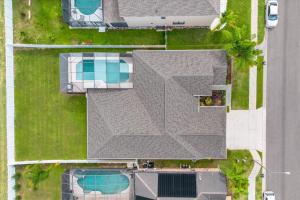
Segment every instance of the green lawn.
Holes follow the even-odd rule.
[[[233,63],[233,67],[232,72],[233,70],[232,77],[232,109],[235,110],[245,110],[249,109],[249,67],[241,66],[237,63]]]
[[[15,53],[15,131],[16,157],[17,160],[64,159],[86,159],[86,99],[84,95],[70,95],[59,93],[59,60],[58,53],[62,50],[26,50],[28,51],[17,50]]]
[[[245,29],[245,31],[246,37],[250,38],[251,36],[251,0],[228,0],[227,9],[230,10],[231,10],[238,16],[237,21],[237,25],[240,27],[244,27]]]
[[[122,164],[112,164],[114,165],[106,164],[67,164],[63,165],[60,165],[55,167],[50,170],[49,176],[46,180],[41,182],[38,186],[38,190],[32,190],[29,186],[27,180],[23,177],[25,176],[24,169],[26,167],[17,167],[17,172],[21,173],[21,178],[18,182],[21,186],[21,190],[16,194],[21,196],[23,200],[56,200],[61,199],[61,176],[63,173],[65,169],[86,168],[126,168],[126,165]],[[43,166],[47,167],[50,165],[45,165]]]
[[[263,74],[264,76],[263,71],[263,63],[262,63],[264,59],[264,58],[265,57],[261,56],[259,57],[258,57],[257,74],[257,94],[256,107],[259,108],[263,106]]]
[[[258,0],[258,43],[259,45],[262,41],[263,42],[264,37],[265,33],[265,0]]]
[[[100,44],[164,44],[164,32],[157,32],[154,30],[146,30],[110,31],[106,33],[99,33],[97,29],[92,30],[90,29],[69,29],[69,27],[66,23],[62,21],[62,17],[61,0],[31,0],[31,5],[29,8],[27,0],[13,0],[14,18],[14,37],[16,43],[29,43],[52,44],[81,44],[85,43]],[[28,10],[31,10],[31,19],[28,19]]]
[[[6,109],[5,104],[6,100],[5,81],[5,65],[4,34],[4,7],[3,2],[5,1],[0,1],[0,55],[0,199],[7,199],[7,172],[6,168],[7,164],[6,153],[6,116],[5,111]]]
[[[256,180],[256,200],[262,200],[262,180],[261,173],[262,175],[262,170],[259,171],[261,172],[257,175]],[[262,160],[262,152],[258,151],[259,154]]]
[[[237,164],[238,168],[243,171],[243,177],[246,178],[248,177],[253,167],[253,163],[251,155],[249,151],[245,150],[233,150],[235,151],[228,150],[228,159],[224,160],[203,160],[195,162],[191,161],[181,160],[156,160],[155,163],[155,167],[160,168],[179,168],[181,164],[185,164],[189,165],[193,168],[215,168],[219,167],[226,170],[230,170],[234,166],[232,165]],[[237,195],[239,196],[238,200],[245,200],[247,199],[247,195]],[[230,193],[231,195],[232,187],[234,187],[230,181],[228,184],[229,195]],[[246,162],[241,161],[246,158]],[[139,162],[142,164],[143,162],[144,161]]]

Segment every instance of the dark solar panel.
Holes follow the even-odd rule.
[[[159,173],[158,178],[158,197],[195,197],[197,196],[196,191],[196,174],[181,174],[163,173]]]
[[[148,198],[136,195],[135,198],[135,200],[154,200],[149,198]]]

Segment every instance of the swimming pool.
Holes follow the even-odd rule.
[[[82,188],[84,192],[98,191],[102,193],[103,194],[119,194],[123,191],[127,189],[129,186],[129,178],[125,175],[118,171],[95,170],[87,170],[83,171],[81,170],[77,170],[73,173],[78,179],[77,181],[78,185]]]
[[[120,83],[128,81],[129,77],[129,65],[123,60],[100,60],[86,59],[76,64],[76,79],[79,80],[101,80],[105,82],[106,83]]]
[[[102,5],[102,0],[75,0],[75,6],[79,9],[82,14],[86,15],[90,15],[95,13],[98,8]]]

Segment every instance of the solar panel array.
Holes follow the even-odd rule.
[[[158,178],[158,197],[188,197],[192,198],[197,196],[196,185],[196,173],[185,173],[181,174],[169,173],[159,173]]]

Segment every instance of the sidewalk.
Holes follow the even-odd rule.
[[[249,192],[248,195],[248,200],[256,200],[255,192],[256,188],[256,177],[258,176],[262,166],[257,163],[261,163],[261,159],[257,151],[255,150],[251,150],[250,152],[253,158],[254,162],[254,166],[248,178],[249,185],[248,187],[248,191],[255,191],[253,192]]]

